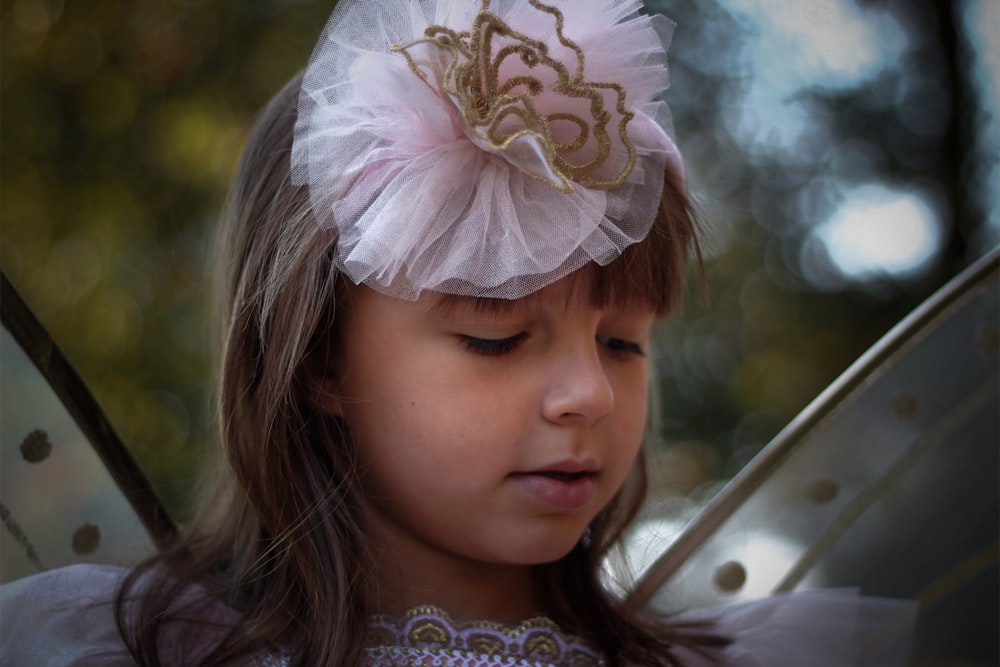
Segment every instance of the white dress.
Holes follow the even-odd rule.
[[[851,591],[836,590],[786,594],[714,610],[703,610],[682,615],[681,620],[714,620],[713,631],[733,640],[713,661],[684,649],[676,653],[686,667],[730,666],[749,667],[902,667],[907,664],[917,604],[911,602],[861,597]],[[28,577],[0,587],[0,658],[4,664],[40,667],[121,667],[135,665],[119,635],[114,617],[112,600],[125,569],[103,565],[77,565]],[[564,665],[602,665],[606,663],[592,645],[564,633],[548,619],[533,619],[513,628],[492,623],[456,623],[434,608],[419,608],[400,619],[373,619],[366,651],[368,667],[395,665],[461,665],[465,667],[558,667]],[[180,666],[198,663],[221,637],[210,623],[199,629],[186,624],[166,633],[164,664]],[[247,667],[278,667],[286,663],[281,656],[263,656],[251,660]],[[235,613],[218,604],[208,617],[214,623],[234,622]]]

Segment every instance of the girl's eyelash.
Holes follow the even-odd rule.
[[[642,346],[636,342],[609,336],[598,336],[597,341],[609,349],[612,353],[627,355],[633,355],[643,357],[647,356]]]
[[[499,339],[481,338],[465,335],[459,337],[463,345],[472,352],[486,356],[500,356],[511,352],[518,347],[523,340],[528,336],[523,332],[510,337]]]
[[[468,350],[484,356],[500,356],[514,351],[527,336],[527,333],[522,332],[510,337],[500,339],[482,338],[460,334],[459,339]],[[628,356],[646,357],[645,351],[639,343],[609,336],[598,336],[597,341],[613,353]]]

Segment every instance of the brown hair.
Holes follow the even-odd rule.
[[[364,529],[369,511],[360,487],[355,451],[344,421],[319,409],[315,397],[336,341],[348,284],[333,266],[336,238],[313,219],[306,190],[290,183],[290,153],[300,79],[294,79],[270,102],[253,130],[231,191],[219,240],[220,299],[223,316],[219,406],[223,457],[204,511],[179,544],[132,571],[118,596],[116,614],[123,638],[139,665],[161,665],[164,638],[186,624],[203,627],[208,610],[219,601],[236,611],[239,620],[209,624],[216,633],[210,654],[195,657],[205,666],[225,665],[263,651],[282,650],[292,665],[359,665],[372,597],[368,577],[373,553]],[[567,630],[591,639],[603,649],[612,664],[674,665],[668,649],[674,643],[709,645],[713,639],[631,616],[605,591],[598,578],[601,562],[638,512],[645,493],[645,469],[641,461],[634,478],[596,518],[586,536],[564,559],[536,568],[540,598],[552,601],[548,613]],[[648,239],[627,249],[616,262],[594,269],[593,292],[597,302],[642,301],[664,316],[678,301],[688,255],[695,246],[694,224],[685,198],[668,177],[659,213]],[[191,601],[195,583],[207,593]]]

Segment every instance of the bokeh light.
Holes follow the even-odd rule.
[[[800,95],[801,91],[812,87],[849,88],[871,78],[901,56],[907,47],[906,34],[893,16],[876,7],[863,8],[840,0],[825,0],[792,4],[778,0],[730,0],[723,5],[751,28],[745,47],[749,68],[746,98],[734,120],[738,122],[735,130],[753,150],[770,151],[796,148],[804,134],[815,128],[814,111]]]
[[[882,186],[863,186],[845,194],[843,205],[824,223],[815,230],[824,245],[836,270],[849,281],[862,282],[879,276],[904,277],[921,272],[931,263],[939,251],[941,243],[940,223],[931,204],[918,193],[895,190]]]

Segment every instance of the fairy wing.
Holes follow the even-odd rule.
[[[995,254],[966,271],[895,328],[787,427],[700,515],[644,574],[631,600],[668,610],[708,606],[780,591],[859,585],[865,594],[915,598],[922,603],[917,655],[926,660],[960,659],[997,664],[995,629],[998,625],[998,471],[1000,467],[998,332],[1000,254]],[[176,530],[149,485],[68,363],[4,278],[2,361],[2,514],[7,529],[3,551],[3,579],[9,580],[46,566],[139,557],[170,541]]]
[[[963,664],[998,664],[1000,525],[1000,417],[999,252],[966,270],[893,329],[791,423],[698,516],[646,571],[632,594],[632,602],[670,611],[716,605],[783,591],[858,586],[863,594],[917,599],[921,605],[916,648],[919,661],[964,660]]]
[[[177,530],[146,479],[75,371],[4,275],[0,297],[3,327],[0,339],[0,374],[4,378],[0,398],[0,511],[5,528],[0,556],[0,579],[5,582],[46,569],[83,561],[119,563],[138,560],[171,541]]]

